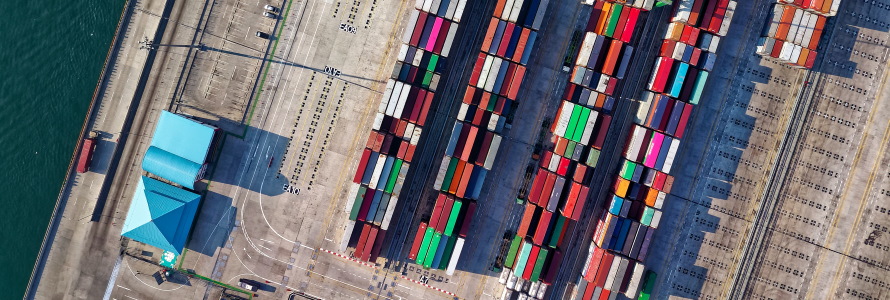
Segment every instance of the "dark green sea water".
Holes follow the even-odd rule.
[[[0,258],[0,299],[21,299],[24,292],[59,191],[92,95],[124,4],[123,0],[0,0],[0,146]]]

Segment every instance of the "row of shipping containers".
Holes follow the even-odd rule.
[[[673,17],[667,29],[646,91],[641,91],[640,105],[623,148],[621,166],[615,177],[608,198],[604,200],[591,241],[574,299],[608,299],[620,293],[629,298],[648,299],[654,287],[656,274],[646,270],[644,262],[650,250],[655,232],[662,220],[662,208],[673,186],[674,179],[670,174],[693,107],[700,102],[708,76],[715,64],[717,48],[721,39],[728,31],[736,4],[729,0],[683,0],[676,3]]]
[[[784,5],[780,3],[773,6],[758,42],[756,52],[761,55],[781,62],[793,67],[802,68],[812,68],[818,53],[816,52],[828,17],[816,14],[793,5]]]
[[[459,257],[462,251],[465,241],[476,207],[476,202],[462,201],[449,195],[439,194],[428,222],[421,222],[412,243],[409,254],[408,259],[413,260],[419,265],[429,268],[445,270],[450,273],[454,272]]]
[[[398,58],[391,76],[387,82],[368,137],[360,156],[353,182],[350,186],[344,209],[348,216],[345,232],[340,251],[346,251],[350,245],[355,247],[353,257],[365,261],[374,261],[378,255],[398,203],[398,199],[426,121],[429,115],[442,74],[446,68],[446,62],[457,34],[458,24],[466,5],[466,0],[439,1],[422,0],[416,2],[416,10],[412,10],[407,21],[398,54]]]
[[[455,220],[467,220],[461,223],[460,234],[448,233],[446,224],[443,231],[430,228],[430,224],[441,224],[443,212],[439,208],[441,204],[447,207],[448,203],[459,203],[463,206],[475,208],[488,173],[492,169],[503,140],[502,133],[508,123],[507,116],[512,114],[511,109],[518,107],[516,100],[526,73],[526,66],[538,36],[537,30],[543,20],[549,0],[499,0],[495,5],[495,9],[480,50],[474,63],[470,80],[462,98],[455,123],[450,132],[448,143],[433,186],[438,197],[427,222],[424,217],[412,243],[409,259],[424,267],[445,269],[447,275],[453,275],[475,210],[471,209],[453,211],[450,216],[456,214]],[[419,230],[426,225],[424,232]]]
[[[549,129],[549,142],[539,159],[536,169],[530,180],[527,194],[521,196],[527,200],[519,226],[506,252],[503,267],[510,272],[508,282],[516,281],[538,283],[545,288],[551,284],[563,265],[563,250],[567,229],[580,219],[589,195],[593,172],[599,161],[600,152],[604,145],[611,122],[615,99],[611,96],[619,80],[623,78],[633,54],[634,35],[646,10],[624,3],[601,0],[594,3],[574,64],[574,70]],[[640,6],[643,1],[636,1]]]

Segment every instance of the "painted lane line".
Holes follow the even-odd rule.
[[[118,287],[124,289],[128,291],[131,291],[131,289],[118,285],[115,285]]]

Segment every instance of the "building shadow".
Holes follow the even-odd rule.
[[[229,134],[221,133],[220,142],[210,151],[214,151],[210,156],[212,160],[206,172],[206,179],[195,186],[197,190],[205,190],[208,183],[212,185],[221,184],[241,188],[268,196],[275,196],[289,191],[286,187],[294,185],[284,176],[280,174],[281,168],[289,166],[287,161],[281,161],[287,158],[290,139],[268,131],[251,128],[244,139]],[[295,190],[291,189],[290,193],[299,193]]]
[[[207,191],[204,196],[202,202],[201,207],[196,218],[190,238],[186,246],[187,249],[212,257],[218,248],[224,247],[228,236],[235,224],[237,208],[232,205],[232,198],[211,191]]]

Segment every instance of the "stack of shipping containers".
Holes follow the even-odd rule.
[[[493,165],[501,144],[503,131],[508,122],[507,117],[515,107],[521,84],[526,74],[526,66],[538,37],[537,31],[543,20],[549,0],[499,0],[496,4],[493,17],[487,21],[488,25],[481,50],[476,57],[469,84],[466,88],[447,146],[446,151],[434,183],[438,196],[428,221],[422,222],[412,243],[408,258],[425,267],[445,269],[447,275],[452,275],[459,259],[469,225],[487,175]],[[451,223],[459,224],[460,228],[452,228]]]
[[[589,193],[593,174],[611,122],[611,116],[615,101],[612,95],[619,80],[623,79],[634,52],[634,35],[642,17],[652,4],[634,6],[620,2],[602,0],[589,3],[593,6],[570,78],[550,130],[551,147],[544,151],[530,185],[524,212],[519,226],[507,252],[504,264],[505,277],[509,278],[509,282],[518,282],[507,287],[535,296],[543,295],[547,287],[552,283],[562,264],[564,236],[572,223],[579,220]]]
[[[353,257],[366,261],[373,261],[378,254],[396,206],[404,179],[414,155],[415,149],[434,99],[440,78],[450,51],[466,4],[466,0],[443,1],[419,0],[410,15],[398,54],[398,59],[391,77],[388,81],[369,136],[361,156],[345,208],[350,216],[340,251],[345,251],[350,243],[350,237],[358,236]]]
[[[841,0],[827,1],[782,1],[774,5],[765,25],[757,46],[757,53],[797,68],[812,68],[817,55],[816,50],[824,30],[827,18],[836,14]]]
[[[619,173],[615,175],[610,195],[598,219],[576,293],[575,299],[603,299],[619,292],[630,298],[649,298],[656,274],[645,270],[643,262],[650,251],[650,244],[661,219],[661,210],[673,184],[673,177],[669,175],[693,107],[699,102],[709,74],[714,66],[716,48],[720,40],[728,30],[736,3],[730,0],[682,0],[675,6],[676,11],[662,44],[647,90],[643,95],[625,147]]]

